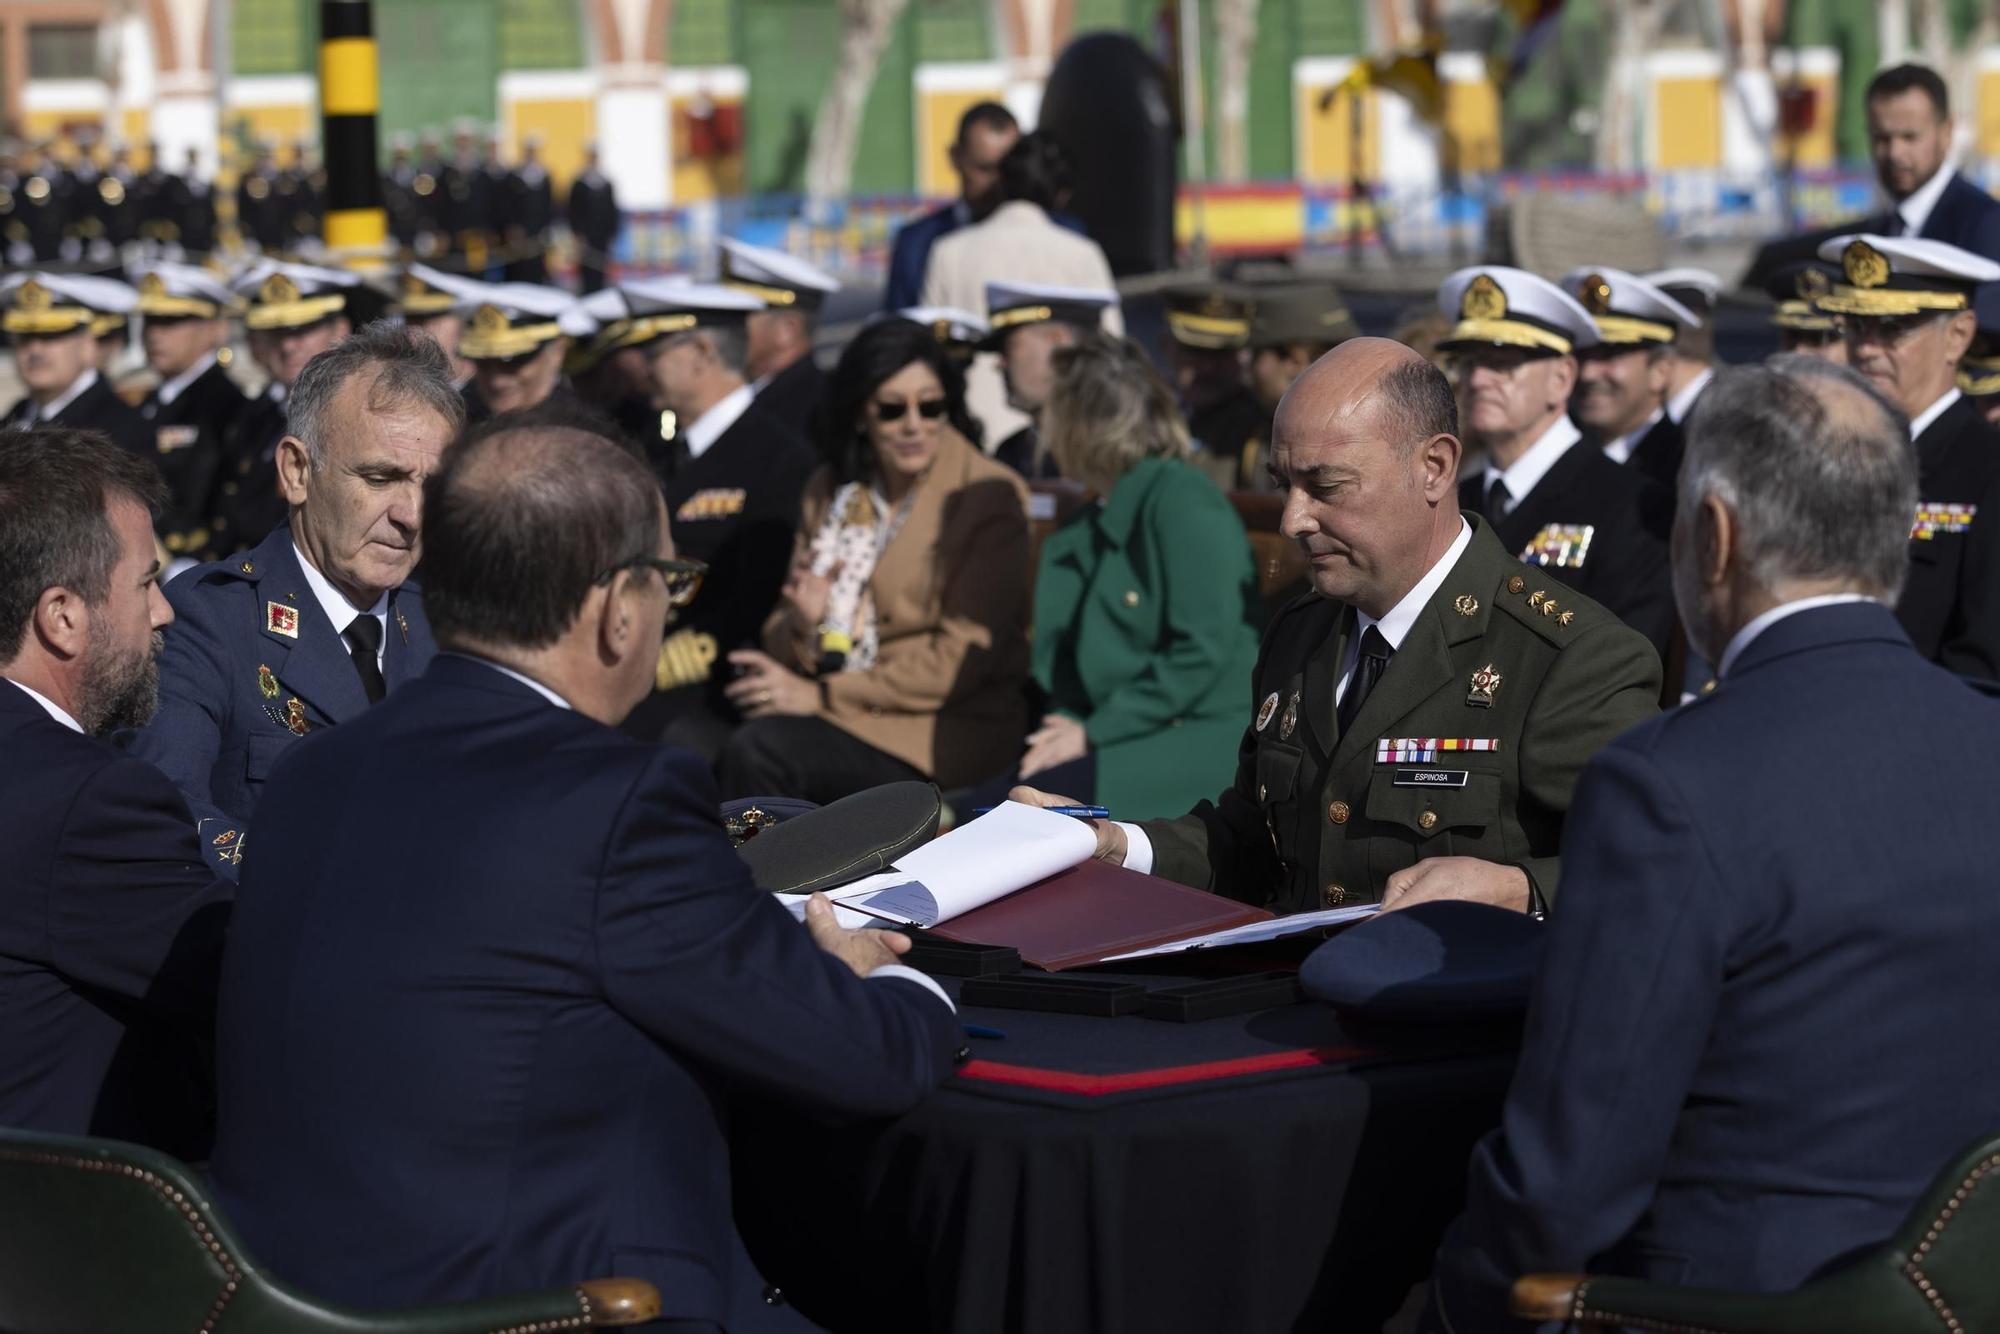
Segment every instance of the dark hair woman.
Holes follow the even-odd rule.
[[[730,658],[742,674],[727,690],[748,720],[729,741],[717,765],[724,796],[785,795],[826,802],[884,782],[924,777],[950,788],[995,772],[1011,760],[1024,720],[1029,566],[1025,490],[1014,473],[988,459],[969,439],[959,373],[929,331],[912,322],[893,318],[865,327],[845,350],[828,387],[826,463],[807,486],[792,572],[763,633],[763,650],[738,650]]]

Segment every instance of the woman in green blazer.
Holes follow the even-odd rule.
[[[1253,561],[1244,527],[1227,499],[1188,461],[1189,439],[1171,393],[1135,344],[1102,335],[1056,353],[1056,379],[1043,415],[1044,438],[1064,477],[1089,485],[1103,500],[1080,510],[1042,545],[1035,589],[1031,674],[1048,696],[1048,714],[1029,738],[1018,776],[1048,790],[1106,805],[1119,820],[1178,815],[1229,786],[1247,717],[1247,701],[1258,645]]]

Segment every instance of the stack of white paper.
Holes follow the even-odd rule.
[[[1087,861],[1096,851],[1096,830],[1085,821],[1010,800],[897,860],[893,869],[829,892],[844,927],[879,924],[882,919],[930,928]],[[806,896],[780,894],[779,899],[801,918]]]

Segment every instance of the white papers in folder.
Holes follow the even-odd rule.
[[[879,925],[881,918],[928,928],[950,920],[1088,860],[1096,850],[1096,833],[1088,822],[1010,800],[901,857],[890,870],[830,892],[843,926]],[[780,895],[780,901],[802,916],[804,896]]]
[[[1375,915],[1381,905],[1372,903],[1280,917],[1192,937],[1106,958],[1106,963],[1201,949],[1262,942],[1321,928],[1344,925]]]

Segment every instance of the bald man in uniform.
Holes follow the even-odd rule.
[[[1319,360],[1287,393],[1276,414],[1272,466],[1286,496],[1282,528],[1307,554],[1313,588],[1278,613],[1264,638],[1234,785],[1180,819],[1098,824],[1098,858],[1289,913],[1378,900],[1390,909],[1440,897],[1479,901],[1529,912],[1546,911],[1558,893],[1562,828],[1578,771],[1606,742],[1656,712],[1661,664],[1644,637],[1509,553],[1478,514],[1459,511],[1456,483],[1461,454],[1455,400],[1444,375],[1412,350],[1382,338],[1349,340]],[[1062,805],[1062,799],[1017,787],[1015,799]]]

